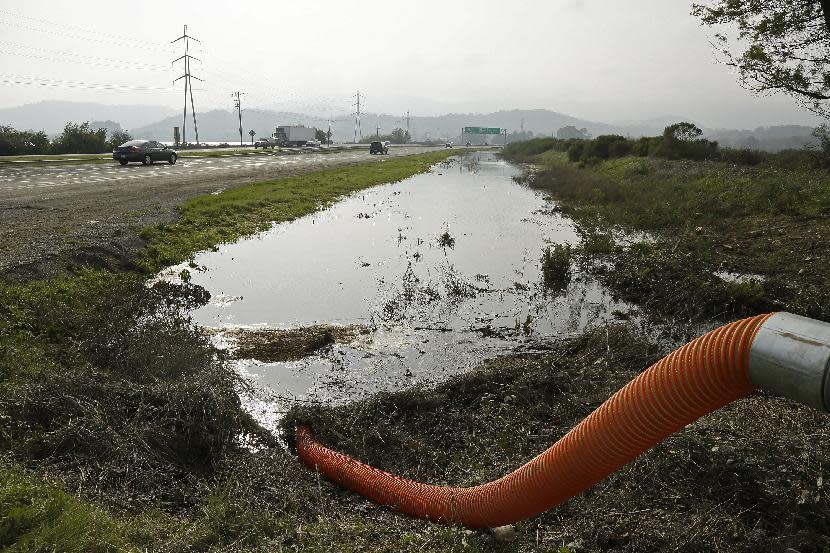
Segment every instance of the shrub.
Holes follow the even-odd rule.
[[[544,250],[541,258],[541,265],[544,288],[548,290],[562,290],[567,287],[571,279],[571,269],[570,264],[572,251],[570,244],[556,244],[552,247],[549,247]]]
[[[718,159],[721,161],[734,163],[753,166],[768,160],[769,155],[763,152],[757,150],[724,148],[718,152]]]
[[[585,141],[579,141],[571,144],[567,151],[567,154],[570,161],[575,162],[581,160],[585,149]]]
[[[186,314],[187,310],[207,301],[208,295],[197,286],[161,283],[149,288],[140,275],[115,275],[103,272],[86,272],[72,278],[16,286],[0,285],[0,421],[0,448],[25,461],[53,466],[65,475],[93,482],[98,492],[115,496],[187,506],[189,473],[209,474],[225,455],[236,450],[245,439],[262,435],[241,406],[238,393],[246,385]],[[31,352],[36,358],[19,355],[21,351]]]
[[[52,151],[56,154],[83,153],[101,153],[107,151],[108,147],[106,140],[107,129],[99,129],[95,130],[91,129],[88,122],[79,124],[71,123],[67,123],[63,132],[52,142]]]

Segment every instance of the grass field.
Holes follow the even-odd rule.
[[[830,237],[830,172],[808,166],[785,168],[774,164],[744,165],[712,161],[670,160],[632,156],[602,161],[588,165],[569,162],[565,153],[547,151],[531,156],[536,168],[523,179],[530,186],[547,192],[560,203],[560,208],[576,221],[583,235],[582,253],[590,272],[613,290],[619,297],[647,308],[655,315],[676,319],[721,320],[772,310],[785,310],[822,319],[830,319],[830,289],[823,271],[830,259],[823,245]],[[615,241],[612,236],[635,236],[645,232],[651,239],[643,241],[631,238]]]

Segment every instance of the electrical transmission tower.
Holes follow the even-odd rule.
[[[234,107],[238,110],[239,124],[240,146],[244,145],[243,144],[243,132],[241,112],[241,97],[242,93],[238,91],[230,95],[234,98]]]
[[[362,140],[362,132],[360,126],[361,125],[360,118],[360,109],[361,94],[359,90],[358,90],[356,95],[357,99],[356,105],[355,131],[354,143],[358,143],[358,135]]]
[[[184,105],[182,131],[182,144],[186,143],[185,133],[186,125],[188,90],[190,95],[190,100],[193,123],[196,140],[196,144],[199,145],[198,130],[192,91],[193,91],[191,78],[203,82],[203,80],[192,75],[190,71],[190,59],[201,60],[189,54],[189,41],[192,40],[196,42],[200,42],[199,40],[187,34],[187,25],[184,25],[184,31],[182,36],[172,41],[171,44],[175,43],[181,40],[184,40],[184,55],[180,57],[172,62],[174,64],[179,61],[184,60],[184,74],[173,81],[174,83],[184,78],[185,87],[184,88]]]

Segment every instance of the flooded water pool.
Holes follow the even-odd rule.
[[[542,339],[561,337],[605,321],[612,309],[620,309],[598,285],[575,278],[563,296],[546,295],[541,285],[540,257],[544,248],[551,243],[577,243],[579,239],[571,222],[558,214],[544,196],[513,181],[520,170],[485,152],[454,158],[427,173],[358,193],[312,215],[274,226],[273,230],[198,255],[194,262],[204,270],[192,271],[192,281],[210,290],[212,303],[192,313],[197,323],[214,328],[294,328],[320,324],[363,324],[372,331],[347,345],[336,344],[300,361],[273,363],[240,360],[239,370],[283,397],[332,402],[446,377],[473,367],[485,359],[513,351],[532,349]]]

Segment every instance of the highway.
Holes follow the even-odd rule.
[[[99,194],[118,188],[119,190],[182,186],[206,187],[212,191],[229,183],[253,182],[281,176],[303,170],[382,159],[377,156],[368,156],[368,145],[364,148],[328,152],[324,150],[301,152],[278,152],[253,155],[229,155],[225,157],[187,157],[184,151],[175,165],[157,162],[149,167],[136,162],[122,167],[116,161],[75,163],[63,162],[19,163],[0,163],[0,201],[39,201],[59,196]],[[395,147],[389,151],[391,156],[408,155],[429,150],[427,147]]]
[[[417,146],[392,147],[388,156],[369,155],[367,145],[363,148],[270,153],[255,155],[230,155],[226,157],[180,157],[176,164],[158,163],[148,166],[137,163],[121,166],[115,160],[99,162],[0,163],[0,277],[25,279],[47,277],[59,274],[70,265],[100,265],[123,268],[119,263],[132,257],[128,253],[143,247],[135,231],[145,226],[173,221],[176,216],[176,206],[194,196],[221,191],[239,185],[270,180],[324,169],[367,162],[379,163],[392,157],[410,155],[436,149]]]

